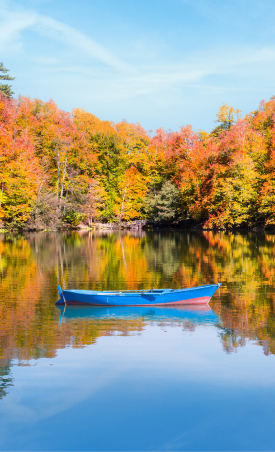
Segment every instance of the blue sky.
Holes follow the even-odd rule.
[[[99,117],[117,122],[123,119],[133,122],[140,122],[146,130],[161,128],[177,130],[183,125],[191,124],[195,130],[202,129],[209,131],[215,127],[215,116],[221,104],[227,103],[245,113],[256,109],[261,99],[268,100],[275,92],[274,80],[275,64],[275,3],[271,0],[119,0],[29,0],[19,1],[0,0],[0,59],[16,78],[12,85],[15,93],[39,98],[45,101],[53,98],[60,108],[70,111],[74,108],[83,108]]]

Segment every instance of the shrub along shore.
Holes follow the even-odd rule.
[[[260,103],[259,108],[242,118],[240,112],[227,105],[222,105],[217,115],[216,126],[210,134],[203,131],[194,132],[190,125],[184,126],[177,132],[168,132],[159,128],[152,137],[138,124],[131,124],[125,121],[116,124],[110,121],[102,121],[92,114],[77,108],[71,113],[60,110],[52,100],[48,102],[22,97],[14,100],[0,93],[0,230],[48,230],[81,227],[99,227],[110,223],[113,227],[132,227],[139,222],[144,228],[161,227],[217,229],[259,229],[275,227],[275,98]]]

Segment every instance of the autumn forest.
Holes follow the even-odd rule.
[[[210,134],[200,130],[196,133],[190,125],[183,126],[179,132],[166,131],[160,128],[153,134],[147,133],[140,124],[131,124],[124,120],[116,124],[110,121],[104,121],[81,109],[76,109],[71,113],[60,110],[53,100],[45,102],[27,97],[12,98],[0,93],[0,229],[19,229],[40,230],[76,226],[81,222],[90,226],[96,222],[119,222],[146,219],[156,224],[176,223],[189,219],[202,223],[205,229],[226,229],[234,227],[249,227],[258,223],[266,227],[275,226],[275,97],[266,102],[262,101],[257,109],[242,118],[240,111],[223,104],[218,112],[214,129]]]

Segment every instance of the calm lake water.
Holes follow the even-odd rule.
[[[19,235],[0,234],[0,450],[270,450],[275,448],[275,235],[163,231],[159,232],[107,232],[43,233]],[[209,308],[73,308],[59,309],[54,305],[58,298],[57,287],[101,290],[112,289],[177,288],[222,282],[222,288],[214,295]]]

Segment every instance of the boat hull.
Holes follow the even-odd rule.
[[[196,305],[207,304],[210,300],[212,296],[221,284],[215,284],[213,285],[209,285],[186,289],[170,290],[172,289],[132,292],[117,292],[117,293],[109,291],[104,292],[77,290],[64,290],[60,292],[61,300],[55,304],[79,305],[102,306],[155,306]]]

